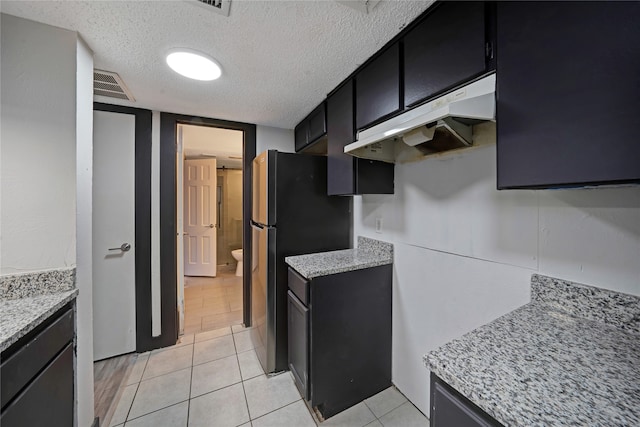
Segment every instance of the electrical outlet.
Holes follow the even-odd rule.
[[[375,222],[375,229],[376,233],[382,233],[383,224],[383,220],[382,217],[376,217]]]

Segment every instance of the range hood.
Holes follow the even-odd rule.
[[[495,93],[496,75],[492,74],[381,123],[357,133],[357,140],[344,148],[344,152],[357,157],[394,163],[407,146],[414,147],[422,156],[472,145],[473,143],[472,126],[478,123],[495,119]]]

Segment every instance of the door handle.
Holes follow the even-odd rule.
[[[213,224],[209,224],[208,227],[210,228],[214,228],[217,227]]]
[[[127,252],[131,249],[131,245],[128,243],[123,243],[120,247],[114,248],[110,248],[107,250],[111,251],[114,251],[119,250],[123,252]]]

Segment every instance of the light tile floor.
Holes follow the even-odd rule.
[[[217,277],[197,277],[185,276],[184,296],[185,300],[185,334],[191,334],[221,328],[242,322],[242,303],[243,299],[242,284],[242,277],[235,276],[235,266],[218,266]]]
[[[392,387],[321,423],[312,415],[295,386],[289,372],[271,377],[264,376],[248,335],[250,331],[239,325],[181,337],[180,342],[174,346],[139,355],[124,384],[120,399],[108,425],[122,427],[290,427],[381,427],[427,427],[429,421],[402,394]]]

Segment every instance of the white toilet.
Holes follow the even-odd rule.
[[[237,262],[237,266],[235,275],[238,276],[243,276],[243,249],[236,249],[231,252],[233,257]]]

